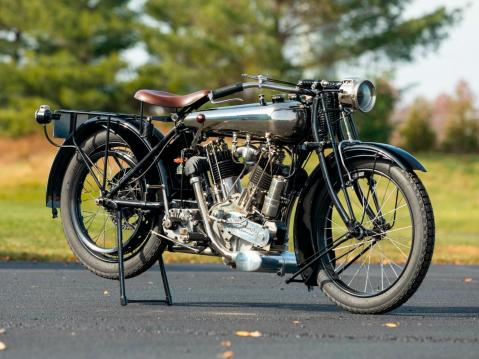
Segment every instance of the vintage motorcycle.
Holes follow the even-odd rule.
[[[353,116],[354,111],[368,112],[373,109],[376,97],[375,87],[370,81],[353,78],[341,81],[305,80],[294,83],[259,76],[243,75],[251,81],[212,90],[203,90],[182,96],[160,91],[140,90],[134,96],[140,103],[140,113],[136,115],[68,110],[53,111],[42,105],[35,116],[38,123],[44,125],[47,139],[54,144],[45,125],[54,122],[54,137],[65,139],[53,163],[48,182],[46,200],[55,217],[59,208],[68,243],[78,260],[95,274],[105,278],[120,280],[121,305],[127,305],[124,278],[136,277],[159,260],[168,302],[171,298],[162,257],[164,250],[221,257],[226,265],[240,271],[291,274],[285,282],[302,282],[310,289],[317,285],[338,306],[355,313],[383,313],[398,307],[411,297],[425,277],[432,258],[435,233],[433,210],[426,190],[414,171],[427,171],[410,153],[385,143],[360,142]],[[270,103],[260,94],[260,102],[200,110],[203,105],[239,99],[217,100],[251,88],[276,90],[282,93],[271,97]],[[144,104],[168,108],[172,114],[164,116],[145,116]],[[171,129],[164,135],[153,125],[154,121],[172,122]],[[312,153],[318,154],[319,163],[309,160]],[[294,244],[294,252],[287,252],[290,244]]]

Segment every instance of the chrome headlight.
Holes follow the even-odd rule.
[[[350,79],[343,80],[343,81],[339,89],[339,99],[340,103],[344,106],[350,107],[356,110],[360,110],[362,112],[367,112],[371,111],[374,106],[376,99],[376,92],[375,87],[371,81],[367,80],[362,80],[355,78]]]

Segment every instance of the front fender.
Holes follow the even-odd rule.
[[[315,253],[314,244],[314,236],[312,223],[314,223],[313,213],[315,213],[315,206],[321,205],[316,199],[320,190],[326,185],[319,165],[317,166],[309,176],[299,196],[294,217],[294,244],[297,262],[301,263]],[[348,143],[342,147],[344,160],[349,161],[355,159],[369,158],[373,159],[377,157],[383,158],[396,164],[403,169],[409,171],[417,170],[426,172],[425,168],[416,158],[406,151],[402,149],[388,144],[368,142],[353,142],[350,144]],[[316,279],[316,275],[318,267],[306,270],[303,275],[304,283],[310,286],[317,286]],[[334,158],[331,153],[326,159],[330,173],[337,170],[334,164]]]
[[[344,142],[343,152],[345,157],[349,159],[360,157],[364,158],[366,157],[373,158],[377,156],[387,159],[393,162],[403,169],[406,170],[418,170],[424,172],[428,172],[425,168],[415,157],[405,150],[398,147],[383,143],[367,142],[352,142],[351,144]]]
[[[50,172],[47,186],[46,199],[46,206],[52,208],[60,208],[61,191],[64,175],[69,164],[76,151],[73,147],[62,147],[59,150],[53,162]],[[112,132],[123,138],[136,147],[140,152],[147,153],[152,150],[152,144],[143,137],[141,135],[138,128],[130,121],[126,121],[119,118],[111,117],[110,128]],[[75,140],[79,145],[95,132],[106,129],[107,119],[93,118],[82,124],[76,131]],[[158,130],[154,129],[153,139],[156,143],[164,137]],[[71,134],[62,145],[69,146],[73,146],[73,138]],[[161,162],[158,164],[158,172],[161,179],[164,179],[164,173]]]

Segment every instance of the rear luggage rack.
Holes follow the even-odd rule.
[[[93,118],[101,118],[105,119],[110,118],[118,118],[127,121],[139,120],[140,116],[133,114],[129,114],[106,112],[89,111],[69,110],[60,109],[53,113],[58,117],[54,122],[53,135],[56,138],[66,138],[85,122]]]
[[[126,121],[138,121],[141,119],[150,121],[173,122],[171,115],[159,116],[148,116],[148,117],[136,114],[131,114],[108,112],[73,110],[60,109],[55,111],[51,111],[48,105],[43,105],[35,114],[35,118],[39,124],[45,125],[53,121],[54,122],[53,133],[53,137],[58,138],[66,139],[85,122],[93,118],[104,119],[109,119],[114,118]],[[142,123],[140,123],[140,127],[142,127]]]

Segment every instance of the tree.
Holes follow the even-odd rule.
[[[459,9],[448,10],[444,7],[439,7],[424,15],[412,18],[404,18],[403,13],[412,0],[379,1],[375,0],[208,0],[197,2],[182,0],[147,0],[144,10],[150,20],[143,28],[143,39],[151,60],[140,69],[138,79],[130,85],[131,91],[141,86],[165,89],[173,92],[184,93],[196,90],[201,87],[214,88],[241,80],[239,73],[259,73],[294,81],[304,77],[337,79],[337,66],[365,59],[369,60],[368,65],[377,63],[381,59],[385,62],[412,61],[419,50],[426,51],[436,48],[446,36],[448,28],[460,19]],[[398,97],[386,77],[378,80],[378,97],[375,109],[367,115],[358,115],[362,138],[378,141],[387,141],[392,130],[389,120]]]
[[[120,52],[132,45],[136,39],[136,33],[132,31],[135,15],[128,7],[128,0],[78,0],[73,2],[68,0],[45,1],[39,0],[0,0],[0,78],[2,82],[0,89],[0,101],[3,107],[0,111],[0,131],[12,134],[21,134],[31,131],[34,125],[32,115],[34,108],[43,103],[48,103],[57,107],[71,107],[116,110],[121,86],[117,75],[128,67],[121,59]]]
[[[345,62],[353,62],[365,57],[369,60],[368,65],[380,59],[396,62],[413,60],[420,51],[434,50],[447,35],[448,28],[460,19],[461,13],[459,9],[448,10],[443,6],[431,9],[428,13],[415,17],[404,17],[405,11],[414,0],[390,0],[386,1],[370,0],[347,0],[343,1],[329,0],[277,0],[272,2],[282,10],[285,25],[281,30],[282,39],[296,43],[301,39],[299,65],[304,69],[317,73],[335,74],[336,67]]]
[[[446,121],[445,138],[443,144],[444,150],[454,152],[479,152],[479,117],[474,107],[474,97],[469,87],[466,82],[462,81],[457,84],[455,97],[449,97],[449,112]]]
[[[200,87],[213,88],[240,81],[240,73],[265,73],[279,77],[292,70],[292,66],[286,61],[277,37],[277,24],[271,14],[273,10],[270,2],[242,0],[233,1],[215,0],[196,2],[185,0],[151,0],[146,3],[145,10],[149,17],[155,21],[153,26],[144,26],[143,37],[147,50],[151,57],[149,63],[140,69],[139,82],[151,87],[164,88],[174,92],[187,92],[196,90]]]
[[[172,91],[185,92],[204,86],[212,88],[238,80],[241,72],[264,73],[293,80],[306,76],[334,79],[336,66],[366,57],[376,60],[380,58],[391,61],[411,61],[420,49],[425,51],[436,48],[446,36],[448,27],[459,19],[459,9],[448,10],[444,7],[439,7],[424,15],[413,18],[404,18],[403,13],[412,0],[394,0],[388,1],[366,0],[210,0],[198,2],[183,0],[147,0],[144,10],[150,20],[144,30],[143,40],[151,57],[150,61],[140,72],[140,82],[145,81],[149,86],[165,88]]]
[[[134,109],[132,95],[139,87],[149,87],[184,93],[204,87],[213,88],[238,81],[241,73],[264,73],[273,76],[296,81],[301,77],[336,78],[338,65],[361,60],[411,61],[419,49],[426,51],[437,47],[447,34],[447,29],[458,20],[460,12],[439,7],[417,18],[403,18],[404,10],[412,0],[342,0],[207,0],[201,1],[173,0],[146,0],[144,6],[133,11],[129,0],[14,0],[0,0],[0,98],[3,108],[0,112],[0,131],[19,134],[32,130],[31,110],[43,102],[59,107],[71,107],[126,111]],[[130,68],[122,59],[122,52],[140,41],[150,56],[148,62],[134,73],[130,82],[121,76]],[[371,114],[382,121],[365,124],[378,129],[377,138],[385,138],[387,130],[384,126],[391,100],[379,90],[377,109]]]
[[[427,151],[434,148],[436,139],[436,135],[431,126],[432,110],[432,105],[424,98],[418,97],[409,109],[404,125],[400,130],[400,132],[404,146],[411,151]]]

